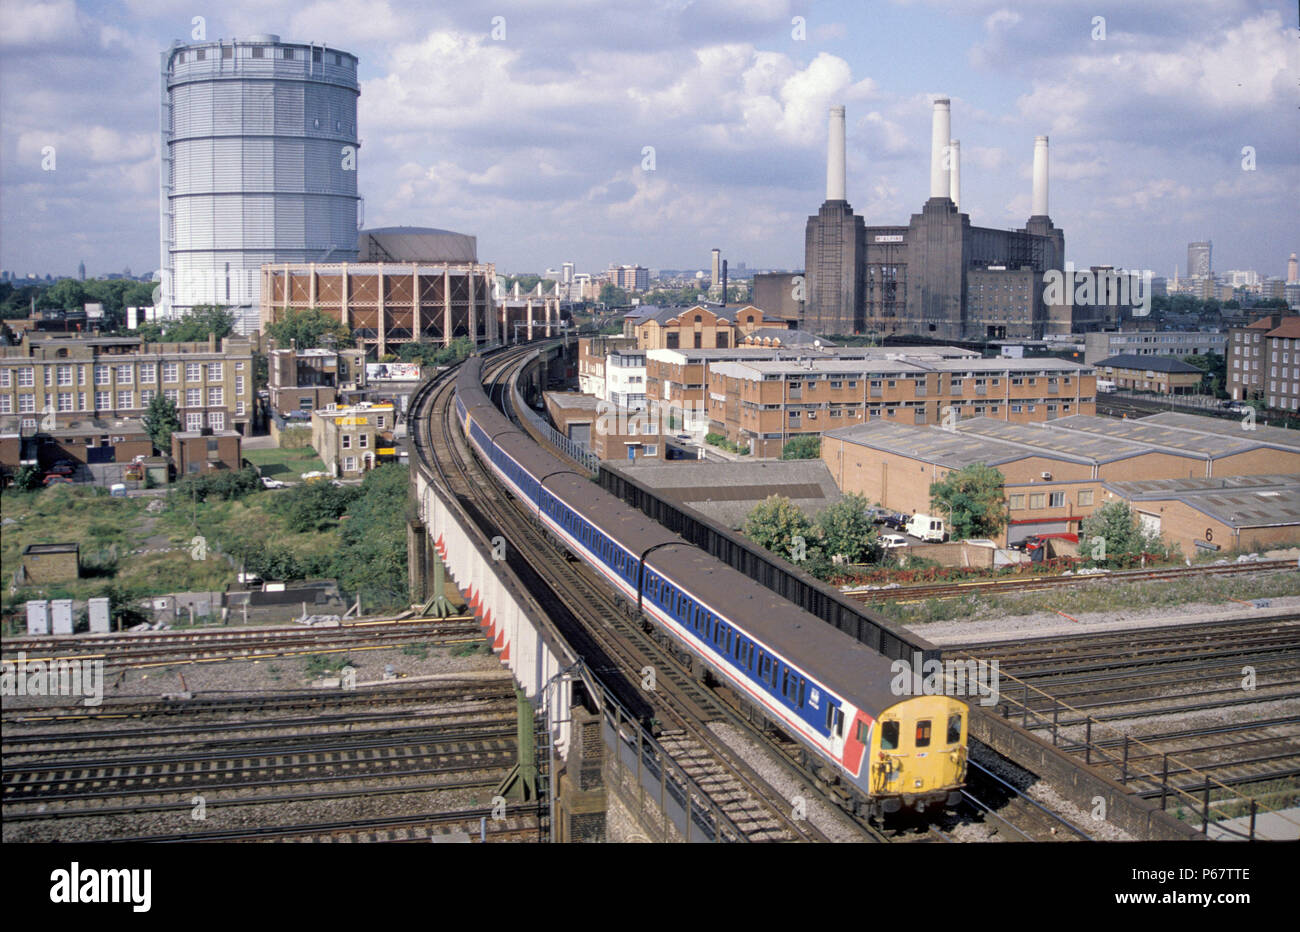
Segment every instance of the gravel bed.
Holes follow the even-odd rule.
[[[1219,621],[1249,620],[1286,611],[1300,611],[1300,596],[1272,597],[1268,609],[1241,608],[1226,610],[1223,603],[1199,603],[1179,606],[1175,615],[1166,608],[1145,609],[1137,607],[1121,612],[1090,613],[1074,615],[1077,623],[1049,611],[1019,616],[980,617],[960,620],[910,623],[906,627],[937,645],[982,643],[1003,640],[1021,640],[1029,638],[1054,637],[1140,628],[1174,626]]]
[[[782,760],[772,751],[759,745],[737,727],[723,722],[711,722],[708,726],[762,778],[789,801],[800,795],[806,800],[806,813],[809,822],[834,842],[857,842],[863,839],[862,829],[837,807],[809,792],[803,783],[791,774],[790,765]]]

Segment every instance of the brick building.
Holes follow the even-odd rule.
[[[1011,522],[1002,539],[1013,543],[1032,534],[1078,532],[1081,521],[1107,500],[1108,483],[1173,479],[1193,483],[1231,482],[1242,476],[1300,473],[1300,433],[1276,428],[1242,431],[1237,423],[1192,415],[1161,414],[1149,418],[1122,420],[1079,415],[1037,424],[1012,423],[985,417],[957,421],[950,429],[875,421],[831,431],[822,437],[821,455],[843,492],[858,492],[888,508],[909,513],[930,511],[929,486],[951,472],[977,462],[992,466],[1003,472]]]
[[[34,428],[49,415],[57,426],[95,419],[106,421],[142,417],[154,395],[162,394],[176,403],[184,430],[233,429],[246,435],[253,420],[255,393],[252,345],[248,339],[234,338],[188,343],[147,343],[136,337],[84,337],[68,335],[31,336],[19,346],[0,348],[0,415],[18,414],[24,427]]]
[[[951,359],[908,355],[861,360],[812,358],[797,360],[715,363],[708,368],[707,407],[710,429],[759,456],[779,456],[786,442],[798,435],[816,435],[848,425],[878,419],[906,425],[938,424],[964,417],[989,417],[1007,421],[1032,422],[1095,412],[1095,375],[1092,369],[1060,359]]]
[[[328,472],[337,478],[356,478],[375,467],[379,461],[382,449],[390,449],[396,416],[393,404],[361,403],[349,406],[330,405],[311,413],[312,445],[324,463]]]
[[[1293,411],[1300,410],[1300,315],[1274,315],[1261,318],[1248,326],[1230,330],[1227,357],[1227,390],[1233,399],[1262,401],[1269,407]]]
[[[635,336],[637,348],[642,350],[661,349],[697,349],[712,348],[725,349],[737,346],[747,334],[764,327],[764,316],[761,310],[751,305],[725,307],[697,305],[689,308],[669,307],[649,307],[628,315],[625,321],[625,335]]]
[[[1147,357],[1128,354],[1106,357],[1095,364],[1099,374],[1120,389],[1168,394],[1196,394],[1204,381],[1205,371],[1180,360],[1168,357]]]
[[[208,428],[200,431],[181,431],[173,433],[171,439],[171,454],[177,477],[206,473],[223,470],[239,470],[242,465],[241,435],[234,431],[218,431]]]
[[[317,349],[277,349],[268,353],[268,388],[272,410],[282,415],[289,415],[296,412],[308,413],[340,401],[340,391],[360,391],[366,385],[365,352],[359,349],[343,350]]]
[[[42,544],[31,544],[24,548],[22,556],[22,570],[26,584],[39,584],[56,583],[76,580],[79,576],[79,545],[75,543],[46,543]]]

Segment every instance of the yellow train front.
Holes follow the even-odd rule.
[[[904,699],[884,709],[866,729],[864,752],[858,785],[867,790],[875,814],[887,815],[905,810],[923,814],[928,807],[958,805],[966,777],[969,707],[961,700],[941,695],[923,695]]]

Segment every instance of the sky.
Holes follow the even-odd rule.
[[[1239,0],[1146,0],[1140,3],[1052,0],[1014,4],[992,0],[801,2],[786,0],[501,0],[431,4],[426,0],[188,0],[0,0],[0,269],[58,274],[152,271],[158,264],[159,53],[173,42],[275,33],[287,41],[321,41],[359,56],[359,184],[366,227],[415,224],[477,235],[480,258],[504,273],[540,271],[574,260],[580,272],[628,262],[655,268],[708,268],[710,248],[752,268],[803,268],[804,223],[825,198],[827,109],[847,106],[848,201],[871,224],[905,224],[927,197],[931,102],[938,95],[952,98],[952,136],[962,143],[962,208],[976,225],[1017,229],[1029,216],[1033,136],[1051,137],[1051,214],[1075,266],[1105,264],[1185,275],[1187,242],[1210,239],[1215,270],[1246,269],[1283,276],[1287,255],[1300,249],[1300,122],[1297,118],[1297,24],[1274,3]]]

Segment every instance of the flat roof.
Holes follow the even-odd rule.
[[[666,499],[680,502],[733,529],[741,527],[754,507],[774,494],[788,498],[807,514],[816,514],[842,497],[828,466],[820,459],[799,461],[707,462],[695,461],[612,463],[617,470],[663,494]]]
[[[1214,417],[1182,412],[1163,412],[1151,416],[1138,419],[1138,424],[1151,424],[1237,438],[1247,435],[1250,439],[1276,446],[1300,451],[1300,430],[1264,426],[1258,422],[1248,431],[1243,428],[1241,419],[1236,416],[1230,418]]]
[[[882,451],[909,457],[946,468],[957,469],[979,463],[997,465],[1030,457],[1043,457],[1090,465],[1092,461],[1087,457],[1055,450],[1028,448],[996,438],[978,436],[966,431],[952,431],[933,426],[918,426],[899,424],[880,419],[874,419],[863,424],[852,425],[827,432],[824,436]]]
[[[553,402],[559,407],[566,410],[585,410],[596,411],[601,400],[595,395],[577,392],[545,391],[544,398],[549,402]]]
[[[795,375],[802,373],[823,373],[865,377],[870,374],[893,375],[922,374],[927,370],[913,363],[886,359],[872,359],[857,361],[855,365],[848,365],[853,360],[815,358],[800,360],[767,360],[723,362],[711,367],[711,371],[737,378],[756,379],[768,374]]]
[[[1143,502],[1178,501],[1231,527],[1267,527],[1300,525],[1300,474],[1274,474],[1270,475],[1238,476],[1209,479],[1177,479],[1109,482],[1103,483],[1104,487],[1136,505]]]
[[[34,554],[75,553],[79,551],[79,544],[75,543],[48,543],[44,544],[30,544],[25,547],[23,551],[23,555]]]
[[[1076,439],[1089,434],[1097,434],[1132,441],[1158,450],[1171,451],[1207,458],[1216,458],[1271,445],[1253,437],[1251,433],[1238,430],[1235,436],[1183,429],[1141,419],[1119,419],[1089,415],[1072,415],[1047,422],[1048,429],[1066,434]]]
[[[1065,456],[1073,461],[1099,464],[1149,453],[1151,448],[1138,443],[1101,434],[1088,434],[1073,436],[1064,441],[1059,432],[1047,429],[1052,422],[1017,423],[986,417],[960,419],[956,426],[958,430],[969,435],[977,435],[986,440],[997,440],[1022,446],[1034,455]],[[1062,446],[1068,446],[1069,454],[1062,454]]]

